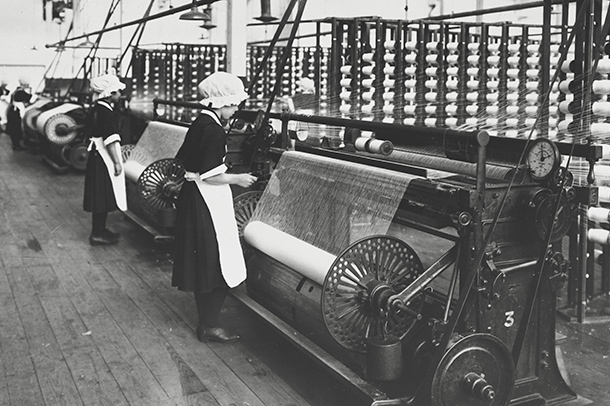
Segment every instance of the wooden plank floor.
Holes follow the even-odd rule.
[[[327,406],[358,405],[356,397],[328,374],[267,327],[245,307],[229,298],[223,316],[231,329],[241,332],[242,340],[232,344],[200,344],[195,337],[196,316],[193,297],[170,287],[171,258],[169,246],[155,244],[150,236],[117,212],[109,216],[109,225],[123,235],[118,245],[109,247],[91,247],[88,243],[90,216],[82,211],[83,175],[78,173],[57,174],[36,155],[11,150],[8,136],[0,134],[0,369],[0,405],[279,405]],[[610,323],[580,325],[563,323],[557,329],[568,337],[561,349],[572,386],[581,395],[594,401],[594,405],[610,405]]]

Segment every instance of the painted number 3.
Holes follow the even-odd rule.
[[[515,320],[514,319],[514,311],[508,311],[504,313],[506,318],[505,321],[504,326],[508,328],[514,325]]]

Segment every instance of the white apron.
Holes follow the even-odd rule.
[[[115,198],[118,208],[122,211],[127,211],[127,202],[124,170],[117,176],[114,175],[114,164],[106,148],[115,148],[117,152],[117,156],[121,158],[121,151],[119,142],[114,142],[107,146],[104,146],[104,142],[102,137],[92,137],[91,141],[95,146],[97,151],[100,155],[104,162],[111,180],[111,182]],[[119,161],[122,167],[123,164],[120,159]]]
[[[236,287],[245,280],[247,274],[234,211],[232,192],[229,184],[215,185],[204,181],[209,178],[226,172],[227,166],[223,164],[201,175],[195,173],[187,172],[184,180],[195,182],[201,195],[209,209],[217,239],[221,271],[225,281],[230,288]],[[221,126],[218,116],[209,111],[203,109],[202,113],[209,115]]]

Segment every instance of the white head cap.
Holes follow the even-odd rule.
[[[112,92],[113,92],[125,89],[125,84],[119,81],[118,77],[110,74],[106,74],[92,79],[90,82],[90,87],[93,92],[99,94],[99,98],[104,98],[110,96]]]
[[[203,98],[199,103],[214,108],[219,108],[226,106],[238,105],[244,100],[248,98],[248,94],[245,92],[243,82],[236,75],[225,72],[215,72],[199,83],[198,90]]]

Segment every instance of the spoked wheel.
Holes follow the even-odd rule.
[[[121,145],[121,150],[122,162],[124,163],[129,159],[131,154],[135,147],[135,145],[133,144],[128,144],[124,145]]]
[[[263,192],[257,190],[243,193],[237,196],[233,199],[236,222],[237,222],[239,236],[241,244],[245,254],[248,254],[248,247],[243,238],[244,229],[250,220],[262,195]]]
[[[184,181],[185,170],[179,161],[172,159],[163,159],[154,162],[145,169],[138,179],[138,191],[143,203],[143,207],[146,212],[154,216],[162,209],[174,208],[177,196]]]
[[[88,150],[87,152],[87,146],[83,144],[77,144],[79,145],[74,145],[70,148],[69,161],[68,163],[75,169],[81,171],[85,171],[86,167]]]
[[[475,405],[496,406],[506,405],[510,399],[514,385],[515,371],[511,355],[506,345],[499,339],[492,335],[484,333],[475,333],[458,339],[445,353],[435,371],[431,387],[431,406],[471,406]]]
[[[386,335],[392,335],[402,339],[417,320],[415,313],[419,313],[423,304],[422,295],[416,295],[411,302],[405,305],[414,312],[392,311],[384,314],[374,305],[373,296],[377,293],[371,286],[382,287],[391,293],[398,293],[411,284],[423,271],[423,266],[419,258],[410,246],[401,240],[390,236],[374,236],[357,241],[341,253],[334,262],[324,281],[322,296],[322,315],[328,330],[338,343],[348,349],[360,352],[366,352],[366,338],[382,338]]]
[[[71,143],[77,137],[77,122],[71,117],[64,114],[56,114],[48,119],[44,127],[44,131],[47,138],[53,145],[65,145]]]

